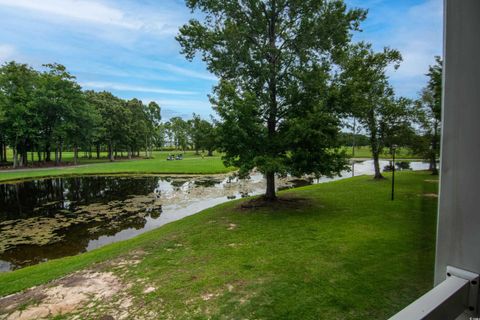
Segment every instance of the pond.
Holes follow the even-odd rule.
[[[130,238],[168,223],[232,199],[261,194],[265,189],[265,182],[261,174],[255,172],[249,179],[243,180],[228,175],[168,177],[162,176],[123,176],[91,176],[44,179],[27,181],[11,184],[0,184],[0,272],[8,271],[39,263],[51,259],[74,255],[100,247],[107,244]],[[341,177],[315,179],[277,178],[277,188],[283,189],[341,179],[352,176],[352,172],[344,172]],[[355,163],[355,175],[372,174],[373,170],[372,160]],[[410,167],[414,170],[423,170],[428,168],[428,163],[412,162]],[[382,161],[381,168],[387,165],[389,161]]]

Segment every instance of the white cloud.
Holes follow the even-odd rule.
[[[15,7],[21,9],[41,12],[72,19],[76,19],[90,22],[115,25],[128,28],[139,28],[141,25],[137,22],[128,20],[125,15],[121,10],[108,6],[97,1],[79,0],[44,0],[40,1],[34,0],[0,0],[0,6]]]
[[[197,94],[197,92],[189,91],[175,90],[155,87],[148,87],[132,85],[119,83],[107,82],[83,82],[80,86],[91,89],[106,89],[123,91],[127,91],[142,92],[163,94],[176,95],[192,95]]]
[[[159,63],[159,68],[166,71],[170,71],[177,74],[183,75],[189,77],[201,79],[205,80],[214,81],[218,80],[215,76],[207,73],[201,72],[196,71],[176,66],[176,65],[165,63],[161,63],[160,65]]]
[[[8,7],[22,11],[26,11],[38,12],[32,18],[38,18],[47,19],[51,22],[54,17],[56,22],[64,22],[65,25],[70,25],[72,20],[78,23],[82,23],[100,25],[134,31],[138,31],[160,35],[173,35],[177,33],[179,24],[183,21],[176,12],[169,10],[154,11],[144,10],[142,6],[120,7],[116,7],[103,1],[93,0],[0,0],[0,7]]]
[[[443,0],[422,0],[419,4],[410,6],[400,1],[372,0],[349,0],[350,4],[370,9],[369,16],[364,24],[364,32],[356,35],[354,39],[370,41],[378,51],[387,46],[399,50],[404,58],[397,72],[390,69],[388,73],[396,90],[397,94],[412,97],[416,96],[426,82],[425,74],[428,70],[428,66],[434,63],[434,56],[442,55],[443,17]]]
[[[411,76],[420,75],[426,73],[428,65],[434,63],[434,55],[438,55],[442,53],[442,17],[442,2],[438,0],[430,0],[425,3],[411,8],[403,27],[398,29],[398,34],[393,40],[398,43],[399,47],[404,57],[404,62],[399,70],[400,75]]]
[[[210,111],[211,105],[208,101],[200,100],[196,100],[192,99],[192,100],[170,99],[154,99],[151,101],[155,101],[161,106],[166,106],[164,107],[183,109],[190,110],[205,109],[209,109]]]
[[[0,44],[0,63],[7,61],[10,59],[12,59],[16,51],[14,46],[6,44]]]

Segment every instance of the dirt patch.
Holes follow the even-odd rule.
[[[46,296],[43,292],[37,291],[28,291],[23,294],[10,295],[0,299],[0,315],[3,313],[8,313],[15,310],[15,307],[24,308],[30,305],[35,305],[42,301]]]
[[[142,262],[144,257],[146,253],[143,249],[134,249],[127,254],[102,262],[95,264],[89,269],[96,272],[108,272],[109,270],[113,270],[119,274],[123,274],[125,272],[131,267],[135,266]]]
[[[438,194],[432,193],[424,193],[423,196],[425,197],[434,198],[438,198]]]
[[[101,272],[83,271],[71,275],[48,284],[30,289],[24,292],[13,295],[0,299],[0,318],[7,319],[37,319],[55,316],[78,311],[91,302],[104,301],[115,296],[124,286],[118,277],[110,272]]]
[[[288,209],[299,209],[308,206],[312,202],[308,199],[299,197],[289,196],[282,196],[273,201],[271,200],[267,200],[263,197],[260,197],[249,200],[242,203],[237,207],[237,210],[246,212],[255,210],[260,209],[281,210]]]
[[[207,301],[217,297],[221,294],[218,293],[205,293],[201,295],[201,297],[203,301]]]
[[[148,287],[142,292],[145,294],[146,294],[156,291],[156,288],[151,286],[149,287]]]

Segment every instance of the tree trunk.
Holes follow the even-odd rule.
[[[51,160],[51,147],[50,142],[47,142],[45,149],[46,157],[45,155],[45,160],[46,162],[50,162]]]
[[[55,165],[58,166],[59,164],[59,146],[57,142],[55,149]]]
[[[101,144],[97,143],[96,148],[96,158],[99,159],[100,159],[100,145]]]
[[[381,173],[379,162],[379,155],[378,151],[377,151],[373,153],[374,166],[375,172],[374,179],[378,180],[380,179],[384,179],[383,175]]]
[[[213,150],[208,150],[208,152],[207,156],[211,157],[212,155],[213,157]]]
[[[74,165],[77,165],[78,163],[78,147],[76,144],[74,147]]]
[[[269,172],[265,175],[267,182],[267,187],[265,197],[265,199],[269,201],[273,201],[276,200],[275,180],[275,173],[273,172]]]
[[[268,56],[269,70],[268,88],[269,94],[269,107],[267,124],[268,130],[269,146],[268,155],[274,159],[277,155],[274,142],[276,134],[277,114],[278,105],[277,100],[277,77],[278,73],[277,66],[277,58],[276,47],[277,43],[276,26],[277,13],[275,0],[273,1],[271,11],[273,12],[269,18],[268,27],[268,31],[269,45],[272,51]],[[267,181],[267,187],[265,197],[267,201],[276,201],[275,178],[275,171],[268,171],[265,176]]]
[[[432,175],[438,175],[437,162],[436,157],[438,145],[438,125],[435,121],[434,128],[434,133],[432,137],[431,160],[430,158],[430,170],[432,171]]]
[[[26,146],[26,142],[25,139],[21,145],[20,154],[20,166],[22,167],[27,165],[28,163],[28,155]]]
[[[7,156],[7,152],[6,154],[7,145],[5,141],[4,143],[1,151],[3,154],[3,158],[6,163],[8,161]]]
[[[63,142],[60,143],[59,156],[59,163],[63,162],[62,161],[63,151]]]
[[[113,162],[115,159],[113,151],[113,147],[111,143],[109,143],[108,148],[108,154],[109,160]]]
[[[18,166],[18,153],[17,146],[14,146],[13,151],[13,168],[17,168]]]
[[[39,163],[42,162],[42,153],[40,149],[37,150],[38,161]]]
[[[148,137],[145,137],[145,155],[147,159],[149,157],[148,148]]]
[[[28,151],[27,153],[26,148],[22,153],[22,165],[24,166],[28,165]]]
[[[132,159],[132,153],[131,149],[132,151],[131,147],[128,147],[127,154],[128,152],[128,159]]]
[[[379,144],[377,133],[377,123],[374,110],[369,111],[369,125],[368,125],[370,133],[370,147],[371,147],[374,164],[375,173],[374,178],[375,180],[384,179],[383,175],[381,173],[379,162],[379,155],[381,151]]]

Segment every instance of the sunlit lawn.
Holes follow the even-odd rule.
[[[406,148],[400,148],[396,150],[396,159],[420,159],[423,157],[416,155],[412,154],[411,151]],[[370,147],[363,146],[361,147],[355,147],[355,153],[354,158],[358,158],[371,159],[372,157],[371,151]],[[389,150],[385,150],[380,156],[381,159],[391,159],[392,156]],[[352,147],[343,147],[348,156],[352,157],[353,152]]]
[[[233,170],[224,166],[220,155],[216,154],[212,157],[197,155],[193,151],[185,152],[183,160],[166,161],[168,154],[178,154],[182,152],[178,151],[162,151],[153,153],[153,159],[143,159],[121,160],[113,162],[103,159],[103,163],[94,163],[83,165],[76,167],[55,167],[47,169],[34,169],[26,171],[6,172],[0,171],[0,181],[20,179],[34,177],[46,177],[62,175],[101,174],[121,174],[123,173],[136,174],[203,174],[224,173]],[[73,157],[70,153],[66,153],[64,158]],[[83,159],[83,163],[90,161]]]
[[[397,175],[396,201],[390,201],[390,179],[377,182],[365,176],[282,192],[283,197],[305,199],[272,209],[238,210],[239,201],[230,202],[207,210],[199,214],[177,221],[133,239],[111,245],[77,256],[56,260],[10,273],[0,274],[0,295],[4,295],[36,285],[86,267],[97,270],[114,272],[125,284],[124,290],[131,296],[133,305],[138,307],[131,314],[135,319],[135,312],[151,312],[160,318],[192,319],[386,319],[429,289],[432,285],[433,273],[437,184],[432,176],[425,172],[402,172]],[[107,263],[99,265],[94,263],[120,257],[127,259],[135,252],[142,252],[141,262],[118,269]],[[85,311],[94,318],[116,311],[107,302]],[[146,286],[152,286],[157,289],[149,293],[144,293]]]

